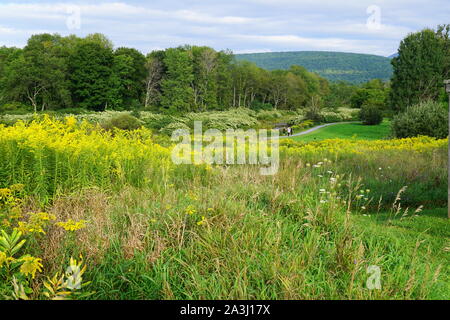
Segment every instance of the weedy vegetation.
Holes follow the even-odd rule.
[[[19,121],[10,127],[0,126],[0,266],[0,295],[12,299],[450,299],[449,274],[450,235],[446,218],[447,184],[447,140],[424,137],[376,141],[336,139],[310,143],[283,140],[280,148],[281,164],[277,176],[262,176],[257,166],[174,165],[170,158],[172,145],[162,146],[148,128],[126,131],[115,128],[106,130],[96,125],[70,117],[60,120],[48,118],[27,122]],[[372,290],[367,287],[369,266],[378,266],[381,271],[381,288]]]

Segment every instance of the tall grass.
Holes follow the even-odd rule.
[[[9,127],[0,126],[0,181],[3,187],[18,183],[24,184],[28,191],[43,198],[48,198],[58,193],[68,192],[94,186],[106,188],[116,185],[130,184],[135,186],[139,186],[161,177],[170,164],[170,151],[152,142],[151,133],[145,129],[128,132],[119,130],[112,132],[101,130],[86,122],[77,125],[75,118],[68,118],[64,121],[53,120],[46,116],[42,121],[35,120],[28,124],[20,121],[13,126]]]
[[[401,199],[402,204],[414,206],[409,212],[414,212],[417,205],[425,204],[425,209],[444,205],[447,173],[447,141],[427,138],[385,141],[328,141],[310,144],[283,141],[280,170],[276,176],[261,176],[257,166],[174,166],[170,161],[170,149],[155,144],[148,130],[106,132],[86,123],[76,123],[71,117],[63,122],[47,119],[0,129],[0,182],[5,186],[15,183],[26,184],[28,198],[24,200],[24,208],[31,211],[45,210],[55,216],[56,221],[87,220],[86,227],[70,235],[53,226],[33,242],[33,255],[42,257],[44,270],[36,280],[59,269],[66,258],[82,254],[88,267],[85,277],[92,282],[93,299],[444,299],[450,298],[448,260],[448,221],[429,222],[430,233],[405,227],[423,223],[427,216],[421,213],[405,215],[405,209],[393,220],[377,224],[373,221],[395,201],[389,194],[405,186],[410,187]],[[367,268],[374,265],[381,269],[381,289],[371,291],[366,285],[369,275]],[[0,289],[0,294],[12,289],[6,282]],[[52,201],[34,201],[43,197]]]

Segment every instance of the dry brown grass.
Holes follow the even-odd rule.
[[[75,237],[76,245],[92,263],[99,263],[110,246],[110,238],[112,227],[109,198],[107,194],[97,189],[90,189],[79,194],[61,197],[57,198],[53,203],[48,212],[55,215],[57,221],[65,221],[70,218],[77,221],[83,219],[88,221],[85,228],[76,232]],[[55,260],[55,268],[60,266],[56,261],[60,255],[67,237],[67,232],[61,228],[54,226],[49,230],[45,239],[41,244],[42,254],[43,259],[51,266]]]
[[[145,253],[150,265],[158,259],[168,244],[167,238],[163,237],[157,229],[150,232],[150,225],[156,223],[156,218],[166,214],[164,207],[154,207],[155,198],[163,196],[147,190],[140,190],[130,187],[122,190],[122,192],[117,196],[115,214],[122,216],[116,219],[116,228],[121,235],[120,240],[123,254],[126,259],[133,259],[138,252]],[[168,193],[168,203],[172,203],[176,202],[176,193]],[[170,229],[176,229],[177,224],[170,225]],[[137,210],[130,210],[130,208],[140,208]]]

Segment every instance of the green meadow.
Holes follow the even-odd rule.
[[[293,137],[294,141],[310,142],[336,138],[349,139],[370,140],[385,139],[390,137],[390,121],[385,120],[379,125],[369,126],[358,123],[350,123],[338,124],[322,128],[305,135]]]
[[[449,240],[447,212],[447,141],[424,137],[400,140],[371,140],[338,139],[307,143],[283,139],[280,149],[280,169],[274,176],[262,176],[257,166],[174,165],[170,159],[170,148],[158,145],[149,130],[143,128],[128,132],[117,130],[112,133],[71,117],[61,121],[45,118],[29,123],[19,122],[10,127],[0,126],[0,170],[4,184],[0,192],[2,235],[0,246],[0,294],[7,299],[352,299],[449,299]],[[65,271],[68,266],[82,270],[78,275],[82,285],[77,291],[67,286],[69,276]]]

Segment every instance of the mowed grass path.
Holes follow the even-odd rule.
[[[375,140],[388,138],[390,134],[390,121],[385,120],[379,125],[370,126],[368,125],[364,125],[360,123],[352,123],[338,124],[322,128],[311,133],[291,138],[297,141],[308,142],[339,138],[344,139],[354,139]]]

